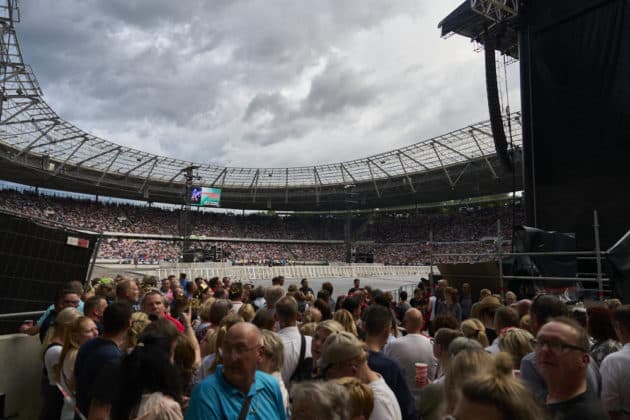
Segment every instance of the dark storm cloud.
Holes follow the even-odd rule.
[[[460,2],[456,0],[435,2],[364,0],[301,2],[290,0],[231,0],[175,2],[171,0],[29,0],[21,3],[22,21],[17,28],[25,57],[40,81],[47,101],[62,117],[109,140],[144,150],[189,160],[232,165],[289,166],[357,158],[464,126],[487,116],[480,63],[465,39],[441,40],[435,24]]]

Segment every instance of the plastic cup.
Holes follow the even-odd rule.
[[[423,387],[427,385],[428,381],[428,364],[419,362],[415,364],[415,382],[417,387]]]
[[[514,378],[519,379],[520,379],[520,372],[521,374],[520,370],[515,369],[512,371]]]

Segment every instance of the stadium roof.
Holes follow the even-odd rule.
[[[40,87],[30,66],[24,63],[14,24],[20,20],[13,0],[8,0],[0,6],[1,39],[0,88],[2,97],[0,113],[0,177],[11,181],[78,192],[174,203],[184,203],[187,179],[195,185],[222,188],[222,206],[232,208],[290,210],[300,210],[383,207],[427,201],[435,201],[506,192],[520,188],[520,173],[514,178],[502,168],[497,159],[489,121],[481,122],[398,149],[350,161],[301,167],[273,168],[226,167],[156,155],[120,145],[87,132],[60,117],[45,101]],[[520,113],[514,113],[503,121],[513,137],[513,160],[520,161],[521,134]]]

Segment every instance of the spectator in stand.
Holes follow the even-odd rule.
[[[433,347],[429,338],[421,334],[421,329],[423,325],[423,320],[421,312],[415,308],[411,308],[406,312],[403,320],[403,324],[407,331],[406,335],[395,340],[387,344],[383,351],[384,355],[396,361],[400,366],[403,372],[408,388],[411,392],[417,404],[421,390],[415,385],[415,363],[426,363],[429,367],[428,377],[433,378],[435,374],[435,369],[437,365],[437,361],[433,354]]]
[[[285,354],[285,360],[282,372],[282,377],[285,384],[289,384],[296,373],[299,373],[303,368],[301,364],[300,355],[303,354],[303,364],[312,362],[311,349],[311,337],[301,335],[297,326],[298,306],[294,298],[290,296],[285,296],[279,300],[276,304],[275,318],[279,325],[278,335],[284,344]],[[312,364],[308,367],[304,367],[305,371],[312,371]]]
[[[586,375],[590,360],[588,352],[590,343],[586,331],[575,321],[567,317],[558,317],[546,323],[539,329],[536,340],[536,368],[545,381],[547,388],[545,400],[546,407],[554,419],[605,419],[607,414],[597,396],[588,393]]]
[[[416,419],[418,416],[415,400],[412,395],[404,374],[397,362],[383,354],[382,350],[390,335],[393,318],[390,309],[382,305],[372,304],[365,312],[365,318],[366,344],[368,348],[368,367],[381,375],[389,387],[395,394],[400,407],[403,419]]]
[[[374,408],[370,417],[371,420],[384,419],[398,420],[402,419],[401,411],[396,397],[384,380],[382,376],[370,369],[367,362],[368,356],[365,344],[351,334],[346,332],[329,334],[324,344],[319,364],[326,379],[335,379],[343,377],[355,377],[372,389],[374,396]]]
[[[612,315],[609,309],[605,306],[594,306],[587,309],[588,320],[587,321],[587,330],[591,338],[592,336],[593,343],[590,348],[590,354],[592,359],[596,361],[600,367],[604,358],[609,354],[621,350],[622,346],[617,337],[613,324]]]
[[[604,407],[612,420],[626,419],[630,418],[630,382],[627,380],[630,376],[630,305],[623,305],[613,311],[613,319],[614,327],[623,346],[620,351],[609,354],[602,362],[600,370],[602,377],[602,392],[601,396]]]
[[[555,295],[547,295],[543,294],[538,296],[534,299],[530,308],[531,326],[533,334],[537,336],[541,328],[554,317],[566,317],[568,314],[568,310],[565,304]],[[520,368],[521,374],[521,379],[524,383],[532,392],[535,397],[539,402],[544,403],[547,390],[545,382],[537,368],[537,361],[536,363],[537,352],[533,352],[523,357]],[[589,363],[587,373],[587,390],[590,396],[599,397],[601,379],[597,365],[593,363]]]
[[[179,332],[184,332],[185,328],[180,321],[172,317],[166,310],[166,306],[165,299],[160,292],[154,291],[144,294],[141,304],[141,310],[149,316],[149,318],[155,317],[157,319],[164,318],[173,323]]]
[[[90,298],[85,302],[84,309],[84,315],[92,320],[95,324],[97,326],[99,335],[101,335],[103,331],[103,323],[102,325],[103,314],[108,305],[107,300],[103,296],[95,295]]]
[[[109,415],[111,407],[111,401],[99,400],[92,386],[103,367],[109,362],[120,358],[123,354],[120,348],[123,344],[131,323],[132,309],[128,302],[121,301],[109,305],[104,312],[103,321],[104,331],[102,337],[97,337],[87,342],[80,348],[75,363],[76,392],[77,409],[89,418],[105,418]]]
[[[242,322],[236,324],[229,329],[222,347],[224,364],[217,367],[215,374],[210,376],[201,382],[193,391],[186,414],[186,419],[245,418],[252,414],[261,419],[271,418],[283,420],[286,418],[282,395],[278,382],[270,375],[256,369],[264,354],[263,338],[258,328],[251,324]]]

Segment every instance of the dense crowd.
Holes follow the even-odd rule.
[[[183,273],[179,277],[134,279],[122,277],[95,279],[86,288],[74,281],[64,286],[44,315],[34,324],[22,324],[20,331],[39,336],[42,342],[43,378],[41,419],[285,419],[464,419],[509,420],[629,418],[630,406],[630,306],[613,299],[590,306],[568,305],[553,295],[545,294],[521,300],[512,292],[496,296],[489,289],[474,290],[465,282],[459,291],[442,279],[433,287],[423,278],[410,299],[403,291],[397,303],[390,293],[364,286],[358,278],[351,289],[332,300],[334,284],[326,281],[318,292],[310,288],[307,280],[285,286],[285,278],[275,277],[270,287],[232,282],[230,278],[189,279]]]

